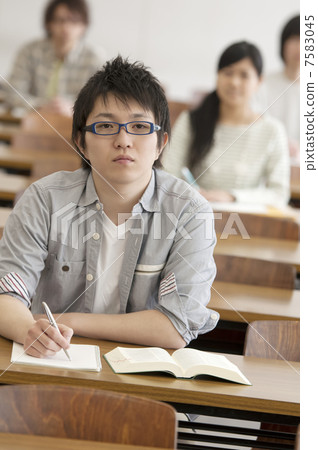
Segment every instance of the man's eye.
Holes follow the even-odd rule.
[[[98,124],[98,127],[104,129],[111,129],[113,128],[113,124],[109,123],[102,123]]]

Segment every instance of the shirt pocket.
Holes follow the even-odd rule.
[[[131,291],[129,298],[128,312],[139,311],[145,309],[153,309],[158,302],[158,292],[162,271],[165,266],[165,262],[161,264],[152,265],[144,264],[137,264],[135,269],[134,278]]]
[[[84,311],[84,293],[86,285],[86,278],[85,273],[86,265],[86,261],[58,261],[55,254],[50,254],[46,266],[41,276],[39,284],[34,299],[36,304],[40,301],[46,300],[53,312],[64,312],[67,308],[67,312],[76,311]]]

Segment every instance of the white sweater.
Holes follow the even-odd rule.
[[[216,189],[229,191],[240,202],[250,202],[274,206],[282,206],[288,202],[290,194],[289,187],[290,170],[287,138],[284,128],[280,122],[270,117],[262,117],[251,125],[234,126],[219,124],[215,128],[214,142],[209,153],[193,173],[200,187],[209,190]],[[191,129],[189,113],[184,111],[179,117],[173,129],[170,147],[166,149],[163,159],[164,168],[169,172],[181,178],[181,168],[187,165],[187,159],[188,151],[191,140]]]

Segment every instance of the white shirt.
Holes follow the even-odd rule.
[[[100,254],[97,264],[97,271],[96,292],[93,310],[93,313],[120,314],[119,277],[122,266],[126,242],[126,232],[128,231],[130,221],[125,222],[117,226],[110,220],[103,211],[103,230]]]
[[[300,136],[300,85],[299,80],[294,82],[287,78],[283,72],[278,72],[268,75],[265,79],[255,99],[255,107],[257,111],[262,112],[267,108],[270,108],[265,112],[280,120],[284,124],[289,139],[299,142]]]

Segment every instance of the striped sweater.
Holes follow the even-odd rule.
[[[213,144],[210,151],[193,173],[200,187],[207,190],[215,189],[229,191],[239,202],[250,202],[275,206],[281,206],[287,203],[289,199],[289,174],[290,168],[287,138],[282,123],[270,117],[262,117],[252,125],[243,125],[235,126],[220,124],[216,126]],[[179,117],[173,129],[170,147],[166,149],[163,159],[164,168],[169,172],[181,178],[181,168],[187,164],[188,149],[191,141],[191,126],[188,112],[183,112]]]

